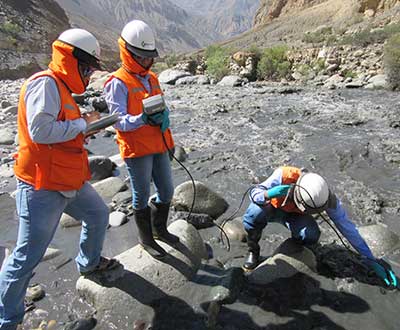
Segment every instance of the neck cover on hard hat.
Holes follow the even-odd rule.
[[[122,66],[130,73],[139,74],[140,76],[144,76],[148,74],[149,70],[144,68],[138,63],[134,60],[130,52],[127,50],[126,45],[126,41],[124,40],[120,37],[118,41],[119,45],[120,53],[120,58],[122,62]]]
[[[80,74],[78,64],[78,60],[74,57],[73,53],[74,47],[58,40],[56,40],[52,45],[53,52],[52,53],[52,60],[49,65],[49,68],[66,84],[70,91],[77,94],[81,94],[85,92],[86,86]]]

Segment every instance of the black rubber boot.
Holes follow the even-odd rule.
[[[139,241],[143,248],[153,257],[157,259],[162,259],[167,255],[166,251],[158,244],[154,240],[152,232],[151,219],[151,212],[149,206],[144,209],[140,210],[134,210],[134,218],[138,229],[139,237]]]
[[[258,243],[261,237],[261,235],[262,231],[260,230],[253,229],[247,231],[248,237],[247,235],[248,254],[243,265],[243,270],[248,271],[252,270],[259,264],[260,258],[260,247]]]
[[[175,244],[179,242],[179,238],[176,236],[168,232],[167,227],[167,223],[170,205],[170,203],[163,204],[159,203],[155,203],[154,198],[149,204],[151,211],[151,216],[153,228],[153,236],[156,238],[166,242],[170,244]]]

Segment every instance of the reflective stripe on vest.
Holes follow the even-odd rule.
[[[282,185],[286,185],[296,183],[301,174],[301,170],[299,168],[295,167],[287,166],[283,166],[285,167],[281,167],[282,171]],[[279,208],[284,211],[290,213],[303,213],[298,209],[293,200],[287,200],[286,204],[283,207],[282,204],[286,198],[284,197],[281,197],[277,198],[272,198],[270,202],[275,208]]]
[[[17,178],[25,182],[34,186],[36,190],[43,189],[60,191],[75,190],[80,189],[86,180],[90,179],[90,173],[87,152],[84,148],[84,138],[83,134],[78,134],[76,138],[62,143],[48,144],[40,144],[33,142],[29,134],[26,112],[25,96],[28,82],[43,76],[48,76],[54,79],[57,85],[60,96],[61,108],[57,120],[59,121],[74,120],[80,118],[81,114],[79,108],[65,85],[51,70],[36,73],[24,83],[21,90],[18,108],[18,125],[19,147],[14,167],[14,171]]]
[[[162,133],[159,126],[144,125],[133,131],[129,131],[125,132],[117,130],[117,141],[122,159],[139,157],[151,154],[162,153],[166,152],[167,150],[163,140]],[[131,115],[138,115],[142,114],[142,100],[151,96],[161,94],[162,92],[157,77],[153,72],[149,71],[150,79],[151,92],[149,93],[146,91],[139,79],[132,74],[128,73],[123,67],[114,72],[111,76],[105,84],[105,85],[113,79],[116,78],[122,81],[127,88],[128,92],[127,113]],[[164,133],[165,140],[170,150],[174,147],[174,143],[171,132],[168,128]]]

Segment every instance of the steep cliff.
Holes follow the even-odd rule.
[[[68,19],[63,9],[54,0],[2,0],[0,3],[0,79],[13,79],[21,77],[25,77],[38,70],[47,66],[51,52],[51,43],[61,32],[70,27]]]
[[[344,17],[350,17],[360,13],[369,17],[381,14],[385,11],[392,9],[400,1],[396,0],[261,0],[259,9],[257,11],[254,20],[254,27],[257,27],[272,21],[274,19],[297,14],[301,11],[308,10],[312,7],[316,8],[319,7],[322,17],[333,15],[339,20]],[[340,10],[336,11],[338,5],[347,10]]]

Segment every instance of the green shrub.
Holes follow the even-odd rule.
[[[291,69],[292,65],[287,58],[287,53],[288,49],[287,46],[276,46],[276,47],[265,49],[258,64],[257,70],[257,74],[258,78],[263,80],[270,79],[275,79],[288,78],[291,73]]]
[[[302,41],[306,43],[317,44],[324,43],[329,45],[335,43],[337,39],[333,32],[332,27],[325,27],[313,32],[309,32],[303,35]]]
[[[6,22],[1,25],[0,26],[0,30],[7,34],[15,37],[16,36],[21,32],[21,29],[19,25],[10,22]]]
[[[388,79],[388,82],[392,89],[399,89],[400,85],[400,33],[391,37],[386,44],[384,48],[384,69]]]
[[[262,54],[262,50],[254,44],[252,45],[251,45],[248,51],[249,51],[249,52],[254,54],[256,60],[259,61],[261,58]]]
[[[168,68],[172,68],[173,67],[178,63],[178,59],[177,55],[173,53],[173,54],[170,55],[165,58],[165,63],[167,64]]]
[[[373,29],[369,28],[354,34],[343,37],[341,41],[342,44],[349,44],[358,46],[365,47],[371,44],[375,44],[384,43],[388,39],[394,35],[400,32],[400,23],[387,25],[383,28]]]
[[[318,73],[324,70],[325,70],[326,66],[325,61],[323,58],[319,58],[312,62],[312,66],[314,70]]]
[[[165,70],[169,68],[167,64],[164,62],[155,62],[152,67],[151,70],[157,74],[158,74]]]
[[[218,80],[222,79],[225,76],[229,74],[229,56],[228,51],[220,46],[214,45],[207,47],[205,54],[207,68],[206,69],[207,73],[213,77]]]

